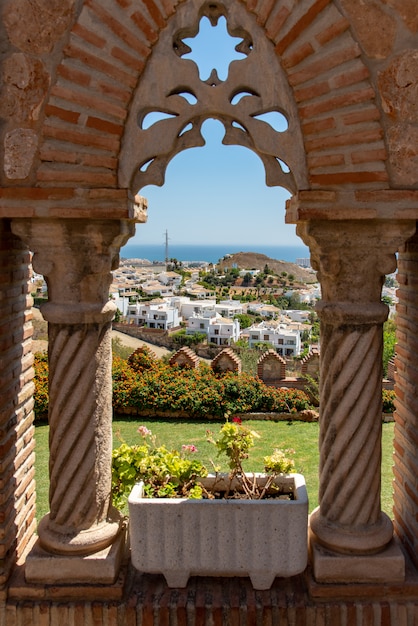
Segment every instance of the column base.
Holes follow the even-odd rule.
[[[99,524],[94,525],[89,528],[81,530],[75,530],[71,529],[66,532],[64,528],[55,525],[50,519],[50,513],[46,514],[41,520],[38,525],[38,533],[41,546],[48,552],[60,555],[85,556],[99,552],[112,544],[125,525],[123,516],[116,508],[110,507],[107,518]]]
[[[309,522],[310,526],[310,532],[315,536],[319,543],[327,549],[333,552],[350,555],[361,555],[376,554],[381,552],[388,546],[392,539],[393,535],[393,526],[392,522],[386,514],[381,512],[375,524],[361,527],[344,527],[343,525],[332,522],[321,516],[321,509],[318,507],[311,513]]]
[[[25,567],[25,579],[27,583],[63,585],[76,584],[105,584],[109,585],[115,582],[119,574],[125,552],[126,542],[126,528],[120,531],[113,544],[93,554],[82,556],[51,554],[42,548],[38,538],[26,558]]]
[[[353,556],[334,552],[320,545],[311,532],[309,542],[310,558],[315,580],[319,583],[394,583],[405,582],[405,559],[402,551],[397,542],[393,539],[385,549],[379,553]]]

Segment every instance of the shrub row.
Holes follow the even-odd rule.
[[[187,412],[188,416],[196,418],[204,418],[210,416],[223,418],[227,414],[236,414],[248,412],[296,412],[309,408],[309,400],[304,392],[294,389],[278,389],[266,386],[260,379],[243,373],[239,374],[231,372],[222,374],[216,373],[206,364],[202,363],[197,369],[181,368],[177,365],[170,365],[160,360],[154,359],[147,348],[140,348],[131,355],[127,361],[119,357],[114,357],[112,370],[113,386],[113,408],[115,413],[123,412],[127,409],[147,410],[163,414],[167,412]],[[46,415],[48,402],[47,384],[48,368],[46,355],[36,354],[35,359],[35,416],[41,417]]]
[[[154,414],[185,413],[192,418],[218,417],[251,412],[267,412],[288,413],[301,411],[310,407],[309,397],[301,390],[268,387],[259,378],[243,373],[216,373],[204,362],[197,369],[181,368],[177,365],[170,365],[153,357],[151,352],[145,347],[137,350],[126,360],[114,356],[112,369],[113,387],[113,408],[115,413],[123,413],[133,408],[134,412],[149,411]],[[46,416],[48,409],[48,363],[46,354],[35,354],[35,416],[39,418]],[[388,413],[394,412],[394,391],[382,390],[383,412]]]

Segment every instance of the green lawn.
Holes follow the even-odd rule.
[[[262,458],[275,447],[292,448],[296,451],[294,459],[297,471],[304,474],[307,486],[311,511],[318,505],[318,437],[319,427],[317,423],[253,421],[246,422],[246,424],[260,434],[246,467],[250,471],[262,471]],[[113,427],[115,448],[119,445],[121,438],[128,443],[133,443],[139,440],[137,429],[140,424],[146,425],[157,437],[157,443],[163,444],[170,448],[180,448],[182,444],[195,444],[198,449],[198,457],[209,466],[211,459],[219,465],[213,446],[206,441],[206,433],[208,429],[216,434],[220,427],[220,423],[200,422],[190,422],[167,420],[150,421],[114,420]],[[37,520],[48,512],[48,425],[37,425],[36,430],[36,471],[37,493]],[[393,424],[383,424],[382,451],[382,509],[392,518],[392,478]]]

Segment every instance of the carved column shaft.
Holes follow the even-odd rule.
[[[396,270],[395,251],[408,236],[410,227],[401,223],[353,222],[311,222],[298,226],[298,232],[311,250],[312,264],[318,272],[323,298],[318,307],[321,324],[320,429],[320,476],[319,507],[311,516],[311,530],[321,544],[337,552],[352,554],[366,554],[380,551],[390,542],[393,533],[391,521],[380,509],[381,466],[381,423],[383,324],[388,314],[388,307],[381,302],[381,291],[385,275]]]
[[[117,268],[119,249],[133,233],[134,223],[106,220],[90,222],[86,220],[16,220],[13,224],[13,231],[23,239],[34,253],[33,262],[34,269],[46,277],[49,301],[42,307],[42,314],[48,322],[50,458],[50,513],[41,520],[38,529],[40,543],[46,550],[60,554],[89,554],[110,545],[120,531],[121,521],[119,514],[110,507],[111,485],[112,417],[111,393],[111,323],[116,307],[109,299],[111,270]]]

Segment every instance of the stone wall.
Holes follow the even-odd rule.
[[[35,531],[34,439],[33,414],[33,375],[31,347],[32,326],[31,321],[31,299],[28,293],[29,266],[29,255],[17,238],[12,235],[7,224],[3,221],[0,225],[0,280],[2,291],[5,297],[0,298],[1,399],[0,414],[0,455],[1,459],[0,504],[1,541],[0,546],[0,588],[2,589],[18,557],[22,554]]]
[[[112,325],[114,329],[133,337],[153,344],[158,346],[173,350],[173,342],[168,331],[157,329],[151,329],[141,326],[137,326],[133,324],[128,325],[123,323],[113,323]],[[175,332],[179,330],[179,327],[172,331]]]

